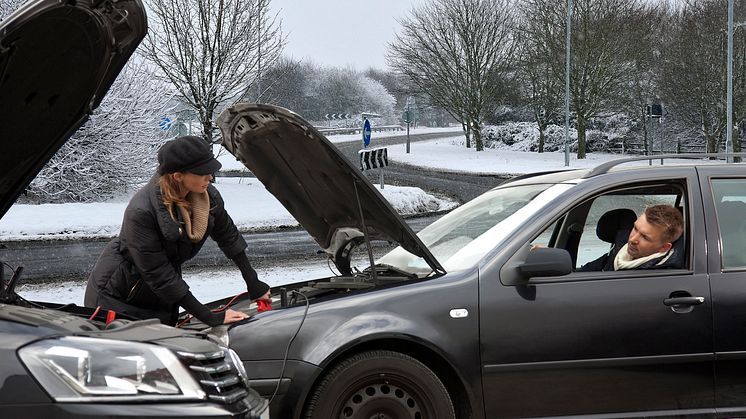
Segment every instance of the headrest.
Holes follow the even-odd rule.
[[[611,210],[602,215],[597,224],[596,231],[598,238],[607,243],[614,243],[615,240],[619,231],[631,231],[637,218],[636,214],[633,210],[625,208]]]

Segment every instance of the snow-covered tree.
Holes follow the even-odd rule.
[[[203,130],[202,135],[207,141],[213,142],[215,116],[227,102],[242,97],[262,98],[263,93],[249,93],[262,77],[262,69],[269,67],[278,59],[285,42],[277,16],[270,11],[270,0],[149,0],[148,4],[151,12],[151,27],[145,43],[148,58],[159,67],[164,77],[174,85],[184,100],[196,111]]]
[[[315,64],[287,58],[282,58],[264,72],[262,79],[264,87],[263,102],[278,105],[289,109],[310,120],[319,119],[319,111],[316,102],[317,98],[312,97],[311,90],[313,79],[319,70]]]
[[[0,0],[0,20],[4,19],[5,17],[9,15],[28,0]]]
[[[168,113],[167,104],[172,96],[168,86],[153,77],[153,70],[144,64],[142,60],[133,59],[123,69],[99,107],[93,113],[90,118],[58,151],[43,169],[28,188],[26,198],[33,202],[60,202],[104,200],[126,193],[141,184],[153,175],[156,165],[156,151],[166,139],[166,132],[159,127],[160,117]]]
[[[289,108],[310,120],[320,120],[328,113],[341,113],[358,114],[362,112],[371,112],[379,114],[390,121],[395,119],[396,98],[381,83],[352,68],[320,67],[312,63],[283,59],[265,73],[263,80],[268,89],[265,94],[265,102]]]
[[[398,73],[402,74],[434,102],[445,109],[463,125],[466,142],[466,147],[470,147],[472,134],[477,151],[482,150],[481,129],[483,119],[504,81],[508,76],[514,45],[512,33],[514,17],[512,3],[508,0],[434,0],[416,7],[401,22],[402,30],[388,47],[389,65]]]

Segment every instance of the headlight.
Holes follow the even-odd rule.
[[[234,365],[239,375],[244,381],[248,385],[249,381],[248,375],[242,362],[240,358],[236,352],[232,349],[226,348],[230,359]]]
[[[65,337],[40,341],[22,348],[18,351],[20,359],[49,394],[58,402],[147,400],[184,400],[205,399],[205,394],[187,370],[170,350],[152,344],[81,337]]]

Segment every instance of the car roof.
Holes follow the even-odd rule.
[[[744,163],[726,163],[722,159],[737,157],[746,157],[746,153],[699,153],[697,154],[673,154],[653,156],[640,156],[621,158],[602,163],[590,169],[570,169],[530,173],[515,177],[498,186],[498,188],[524,185],[541,184],[576,183],[583,180],[610,173],[618,172],[637,171],[641,170],[659,172],[679,169],[683,167],[698,167],[702,166],[715,167],[731,167],[735,170],[743,170]],[[664,163],[651,165],[652,162],[659,160]],[[650,162],[644,166],[642,162]],[[632,163],[639,163],[641,164],[629,165]],[[693,161],[682,162],[689,159]]]

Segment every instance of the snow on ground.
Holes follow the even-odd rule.
[[[605,153],[588,153],[585,159],[577,159],[576,153],[570,153],[569,167],[565,166],[565,159],[564,152],[548,152],[542,153],[518,151],[507,149],[488,149],[478,152],[473,148],[467,149],[463,144],[463,135],[454,137],[410,143],[410,154],[406,154],[406,146],[402,144],[388,146],[388,152],[389,164],[403,163],[440,170],[486,174],[510,174],[515,175],[542,171],[591,168],[607,161],[636,156]],[[692,163],[692,160],[680,159],[665,160],[666,164],[681,164]],[[633,163],[639,165],[647,165],[647,161]],[[659,164],[659,160],[652,158],[653,165]]]
[[[212,148],[222,166],[222,170],[227,171],[247,171],[246,167],[221,146],[217,145]],[[410,135],[416,134],[437,133],[453,133],[454,136],[461,132],[461,127],[442,127],[438,128],[422,127],[410,129]],[[331,143],[360,142],[362,149],[362,138],[361,134],[344,134],[340,135],[330,135],[326,136]],[[407,131],[387,131],[385,132],[373,132],[371,135],[371,140],[375,145],[375,139],[388,137],[405,135]]]
[[[116,202],[82,204],[78,203],[60,204],[25,205],[17,204],[11,207],[0,222],[0,240],[69,239],[111,237],[119,233],[124,211],[127,205],[127,198]],[[215,183],[225,202],[226,209],[240,229],[247,230],[287,226],[297,226],[297,222],[277,200],[254,178],[218,178]],[[379,191],[399,213],[405,215],[423,212],[447,210],[455,206],[455,202],[426,193],[421,188],[384,185],[384,189]]]

